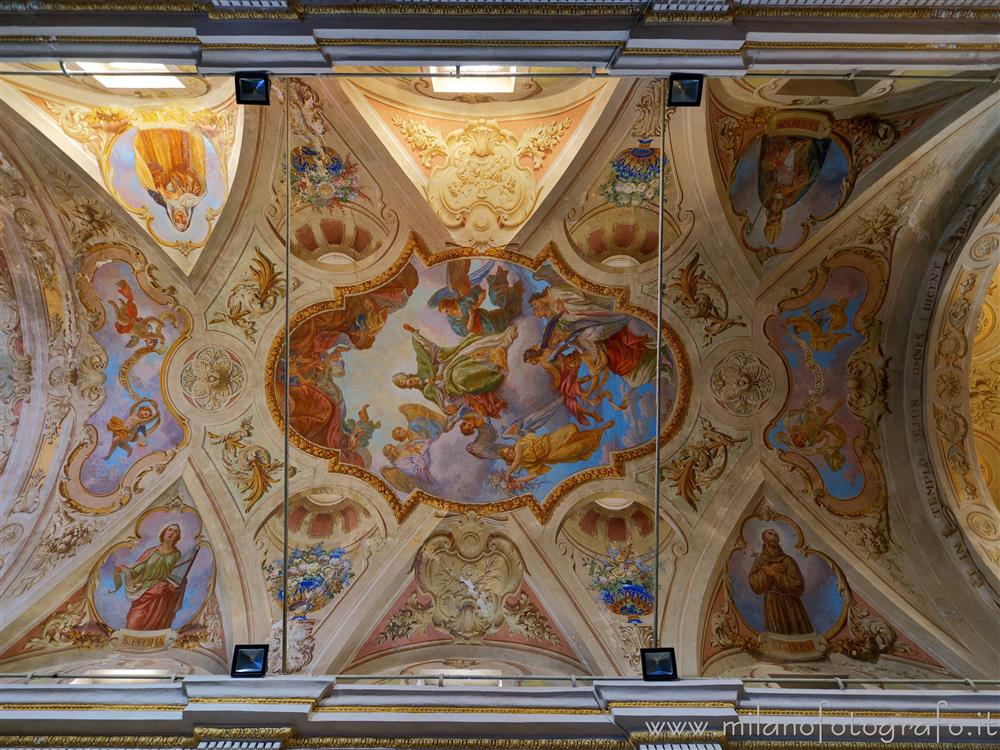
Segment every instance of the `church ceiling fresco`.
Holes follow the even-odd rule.
[[[282,606],[288,604],[288,671],[377,673],[467,668],[510,672],[636,674],[639,649],[659,639],[678,646],[684,674],[831,673],[859,676],[994,675],[996,622],[987,602],[998,589],[995,417],[996,217],[990,178],[970,175],[975,154],[995,137],[996,104],[987,90],[883,81],[845,85],[789,79],[710,82],[704,108],[665,111],[654,80],[520,77],[511,93],[438,92],[426,81],[396,77],[275,79],[270,108],[236,108],[227,81],[184,78],[184,91],[111,92],[86,79],[10,78],[2,79],[0,134],[0,460],[4,670],[161,664],[183,672],[222,672],[229,643],[270,641],[272,670],[281,670]],[[928,304],[929,333],[909,335],[919,270],[942,272]],[[956,230],[946,209],[951,184],[978,185]],[[946,498],[932,505],[913,483],[921,452]],[[664,316],[655,315],[662,218]],[[286,481],[288,497],[288,587],[282,585]],[[926,352],[926,371],[908,361],[910,345]],[[950,242],[952,261],[928,261]]]
[[[17,107],[23,114],[50,119],[64,134],[54,141],[90,172],[99,174],[104,188],[135,220],[181,269],[189,273],[210,236],[228,198],[239,153],[239,119],[241,113],[233,97],[204,82],[192,83],[204,93],[196,99],[187,97],[159,105],[122,106],[100,100],[102,96],[84,83],[63,83],[56,87],[31,88],[30,79],[21,79],[29,84],[16,88]]]

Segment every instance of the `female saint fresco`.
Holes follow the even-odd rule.
[[[126,628],[130,630],[153,631],[169,628],[183,598],[187,577],[198,551],[197,546],[184,559],[177,546],[181,539],[181,526],[174,523],[164,527],[159,534],[159,544],[144,551],[135,563],[130,564],[122,563],[115,566],[113,579],[115,584],[114,593],[123,586],[131,605],[126,616]]]

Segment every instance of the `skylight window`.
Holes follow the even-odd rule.
[[[111,89],[173,89],[186,87],[180,79],[172,75],[163,75],[172,72],[166,65],[159,63],[135,62],[94,62],[81,61],[73,63],[73,68],[67,68],[71,72],[91,73],[96,81],[106,88]]]
[[[435,75],[431,79],[433,90],[437,93],[513,93],[515,85],[516,66],[490,65],[469,65],[467,66],[430,66],[430,72]]]

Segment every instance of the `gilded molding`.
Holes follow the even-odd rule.
[[[177,45],[185,44],[192,45],[202,44],[198,37],[140,36],[101,36],[49,35],[36,34],[32,35],[0,35],[0,44],[27,44],[34,43],[50,45],[55,44],[126,44]]]
[[[718,708],[735,709],[735,703],[727,701],[611,701],[607,703],[609,709],[632,708]]]
[[[189,698],[188,704],[239,704],[262,705],[314,705],[317,700],[312,698],[292,697],[285,698],[279,697],[254,697],[223,696],[219,697],[205,697]]]
[[[765,6],[739,7],[733,14],[734,20],[758,18],[778,19],[823,18],[837,19],[892,20],[994,20],[1000,18],[1000,11],[994,8],[954,8],[872,7],[837,7],[821,6],[791,7],[783,6]]]
[[[852,741],[826,741],[822,742],[796,741],[731,740],[725,745],[730,750],[862,750],[873,745]],[[939,750],[943,745],[939,743],[928,742],[924,743],[903,743],[892,743],[893,750]],[[949,742],[947,747],[957,750],[995,750],[996,744]]]
[[[659,48],[637,47],[625,47],[622,51],[622,56],[680,56],[684,57],[701,56],[723,56],[727,57],[738,56],[742,55],[742,48],[721,49],[717,48]]]
[[[907,718],[915,718],[980,719],[984,718],[982,712],[952,712],[906,711],[850,710],[825,710],[821,712],[815,709],[789,708],[787,709],[738,709],[737,713],[741,716],[795,716],[810,717],[814,716],[835,717]]]
[[[490,714],[494,713],[513,714],[576,715],[602,715],[606,713],[600,709],[532,707],[490,706],[431,706],[338,705],[334,706],[317,706],[315,713],[371,713],[375,714],[390,713],[422,714],[443,713],[470,714]]]
[[[511,47],[515,48],[530,47],[593,47],[604,48],[617,46],[620,42],[612,40],[518,40],[506,39],[496,40],[460,39],[406,39],[374,37],[372,38],[317,38],[316,42],[321,47],[356,46],[382,47],[386,46],[399,47]]]
[[[129,750],[164,748],[196,748],[198,743],[196,739],[181,736],[155,735],[144,736],[106,735],[101,736],[93,735],[0,735],[0,748],[21,748],[26,747],[49,748],[122,748]]]
[[[329,738],[311,737],[307,738],[293,738],[286,743],[287,748],[313,748],[325,750],[341,749],[346,750],[382,750],[386,748],[405,750],[449,750],[456,747],[456,738],[391,738],[345,737]],[[468,738],[463,737],[460,744],[463,750],[633,750],[633,745],[625,740],[598,739],[582,740],[558,739],[502,739]]]
[[[110,704],[92,703],[94,704],[78,703],[0,703],[0,711],[126,711],[130,712],[141,711],[162,711],[183,712],[185,704],[124,704],[118,703]]]
[[[247,8],[219,9],[209,2],[185,2],[148,0],[144,2],[90,2],[50,0],[33,4],[33,13],[84,13],[88,14],[109,13],[204,13],[214,20],[296,20],[311,16],[340,15],[477,15],[574,16],[636,16],[643,8],[642,4],[599,3],[591,4],[523,3],[510,2],[473,6],[444,3],[393,3],[335,4],[303,6],[296,3],[288,10],[271,10],[263,8]]]
[[[988,43],[939,42],[934,43],[890,42],[871,43],[867,42],[804,42],[782,41],[745,42],[744,49],[820,50],[897,51],[982,52],[993,52],[1000,51],[1000,44]]]

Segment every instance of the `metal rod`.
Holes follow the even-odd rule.
[[[659,647],[660,639],[660,506],[661,496],[660,472],[661,450],[662,389],[661,387],[663,358],[662,351],[662,335],[664,250],[663,246],[664,234],[664,172],[663,163],[666,152],[666,123],[667,79],[660,78],[661,106],[659,116],[661,131],[659,160],[658,257],[657,285],[656,344],[655,415],[654,458],[654,541],[655,548],[653,635],[653,647]]]
[[[292,291],[292,284],[290,260],[290,220],[291,180],[290,169],[290,77],[284,79],[285,153],[285,248],[285,261],[286,287],[284,309],[284,389],[283,400],[284,404],[283,447],[284,451],[283,474],[283,542],[282,595],[282,673],[287,675],[288,663],[288,557],[289,535],[288,525],[289,507],[289,480],[290,402],[289,397],[290,375],[290,299]]]

